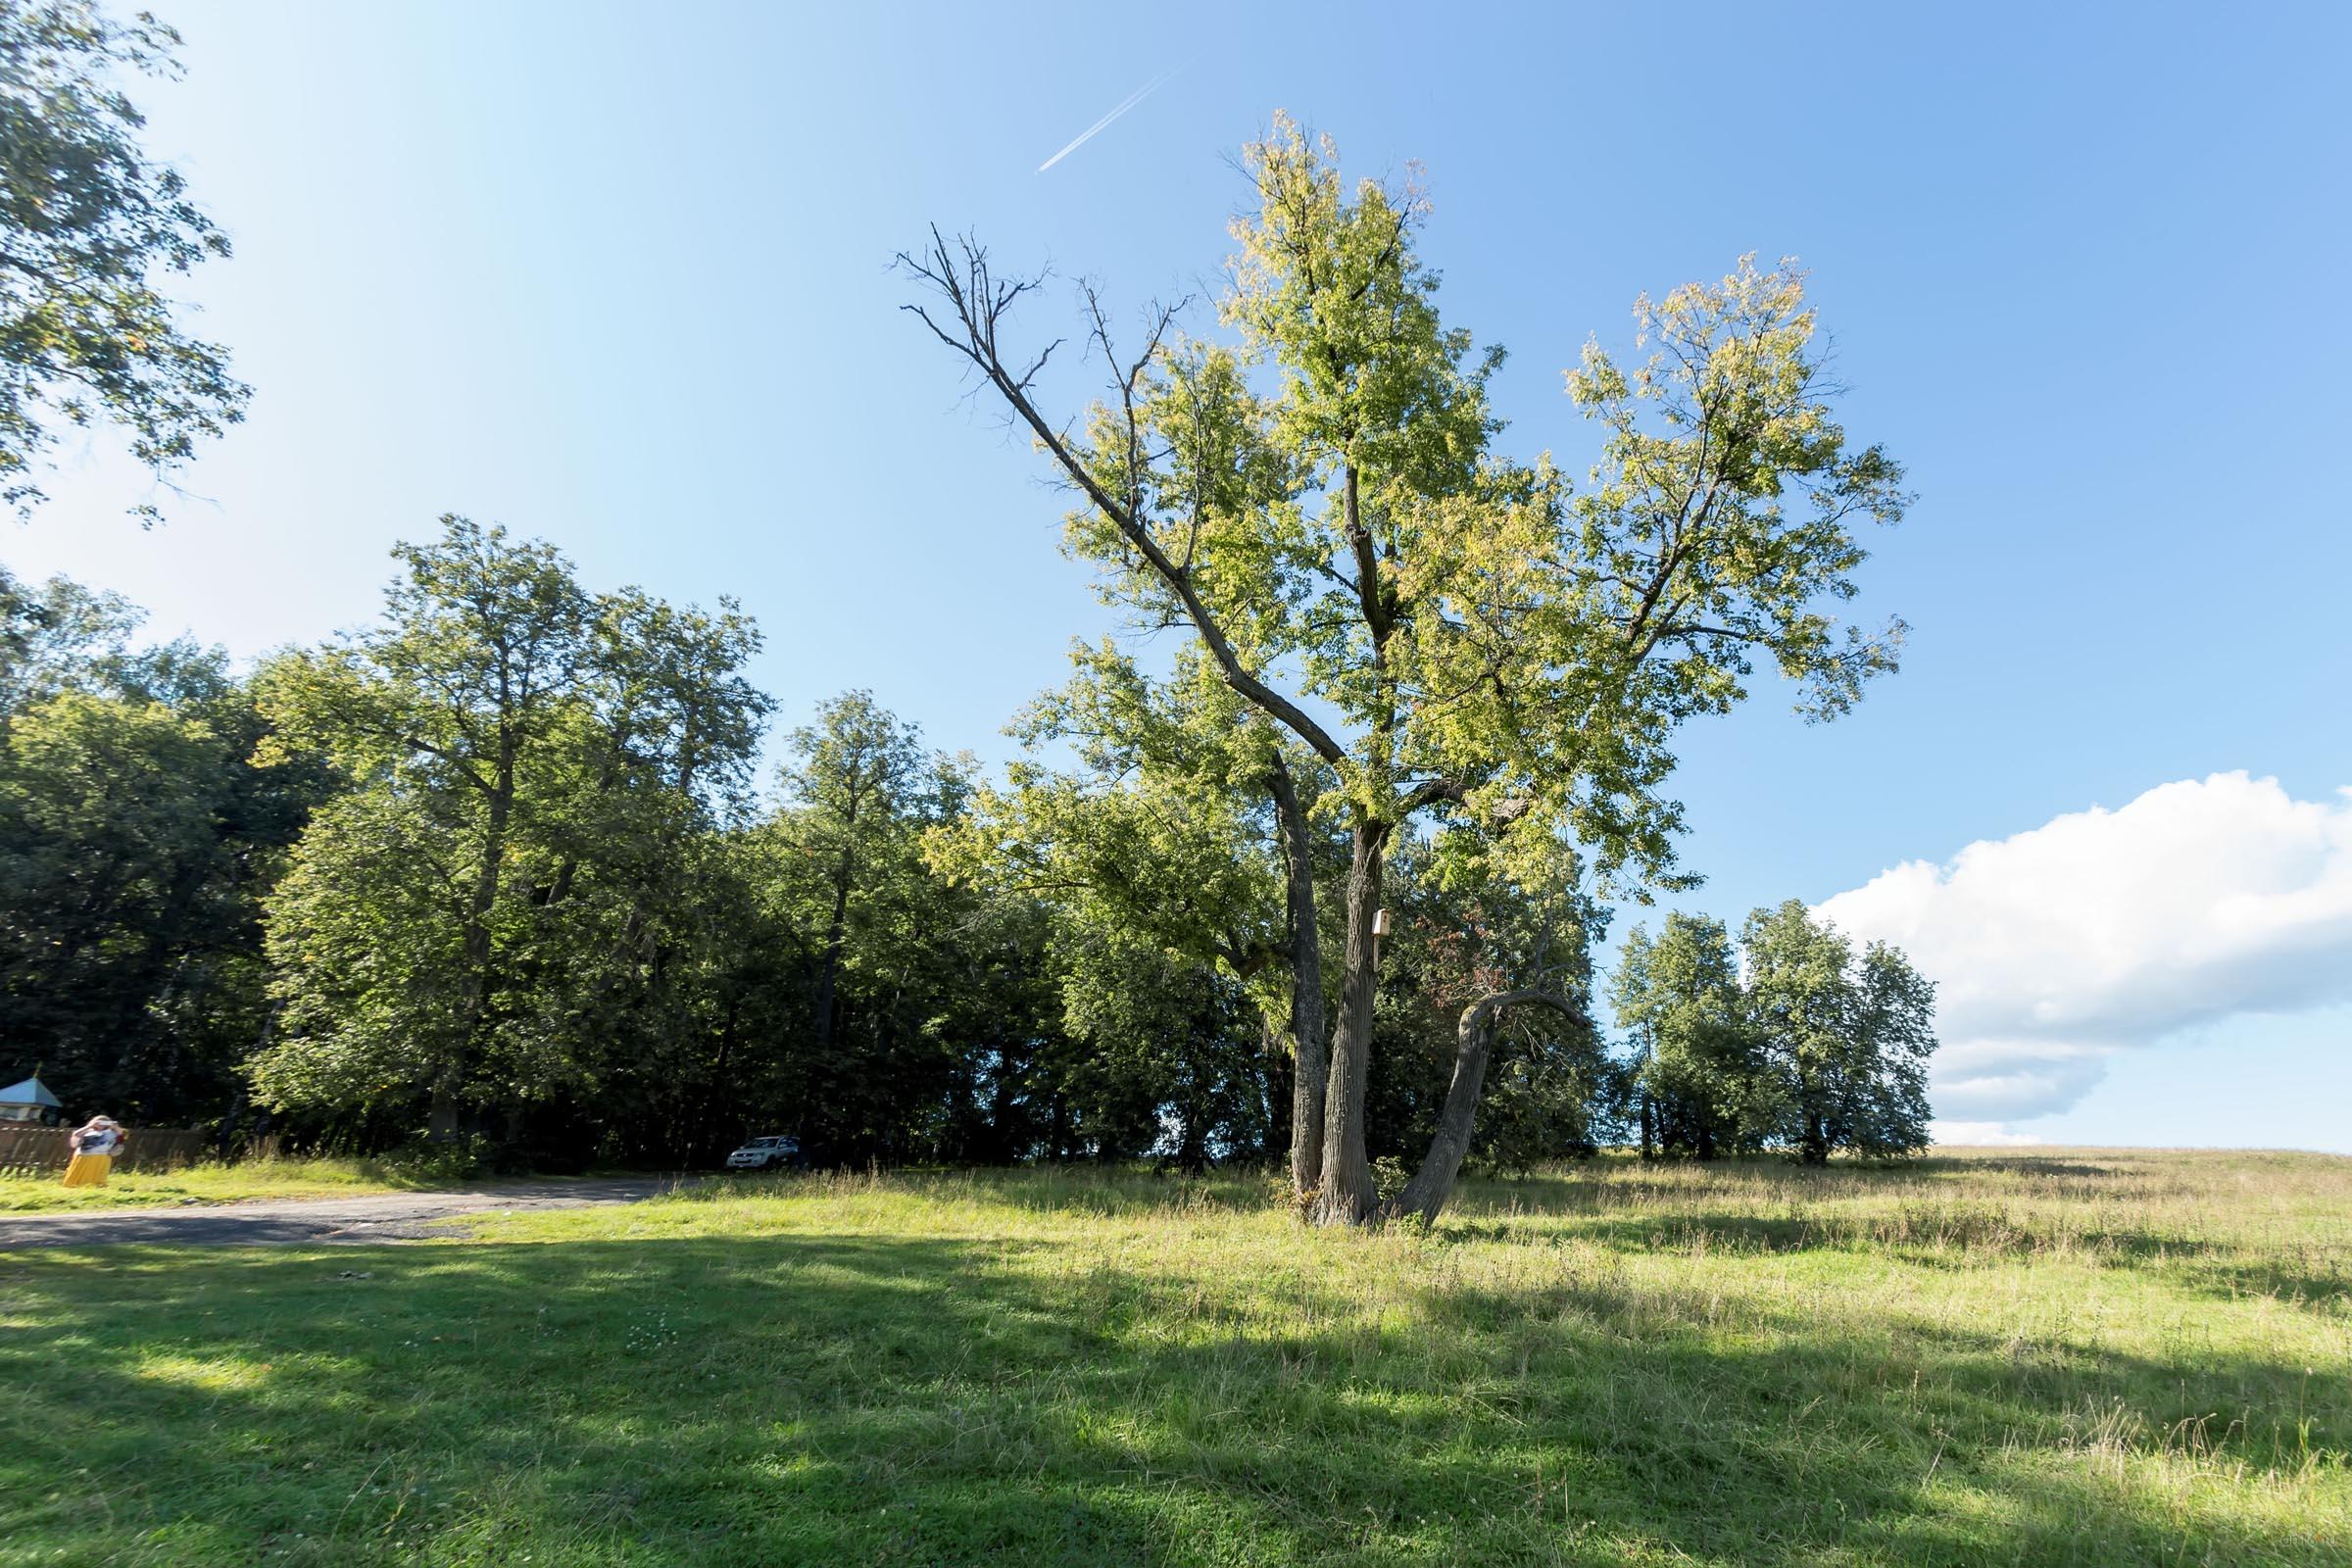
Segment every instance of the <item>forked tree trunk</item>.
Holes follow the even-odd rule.
[[[1366,1150],[1365,1105],[1378,977],[1376,921],[1382,899],[1386,829],[1358,823],[1352,834],[1350,872],[1347,889],[1345,968],[1328,1078],[1321,1183],[1312,1216],[1318,1224],[1358,1224],[1373,1217],[1377,1198]]]
[[[1471,1145],[1476,1111],[1491,1061],[1494,1037],[1506,1008],[1521,1004],[1540,1004],[1557,1009],[1581,1025],[1588,1022],[1583,1011],[1564,996],[1544,990],[1524,990],[1487,995],[1465,1009],[1457,1022],[1457,1050],[1453,1072],[1431,1146],[1419,1168],[1401,1192],[1380,1206],[1378,1217],[1385,1219],[1415,1213],[1432,1224],[1451,1194],[1461,1164]]]

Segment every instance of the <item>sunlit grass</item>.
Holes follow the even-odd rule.
[[[2,1264],[0,1369],[17,1392],[0,1459],[0,1562],[856,1563],[2346,1563],[2352,1550],[2352,1161],[2298,1155],[2034,1151],[1957,1155],[1899,1170],[1598,1165],[1476,1189],[1434,1234],[1306,1232],[1261,1182],[1071,1174],[751,1179],[623,1208],[518,1213],[482,1222],[472,1240],[406,1247],[17,1254]]]
[[[315,1158],[311,1159],[255,1159],[230,1163],[207,1162],[166,1172],[116,1171],[104,1188],[64,1188],[59,1173],[0,1176],[0,1213],[226,1202],[252,1200],[361,1196],[416,1186],[368,1160]]]

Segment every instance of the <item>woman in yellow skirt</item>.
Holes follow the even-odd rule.
[[[70,1187],[101,1187],[107,1184],[115,1153],[126,1138],[125,1131],[109,1117],[99,1114],[71,1135],[72,1157],[63,1179],[63,1185]]]

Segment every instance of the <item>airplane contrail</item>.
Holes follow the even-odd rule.
[[[1184,67],[1180,64],[1170,68],[1131,94],[1045,162],[1039,166],[1038,173],[1045,172],[1131,110]]]

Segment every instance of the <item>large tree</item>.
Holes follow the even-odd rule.
[[[779,774],[782,799],[752,837],[759,884],[778,936],[792,947],[803,980],[798,1022],[772,1045],[783,1054],[778,1113],[818,1158],[839,1162],[934,1157],[944,1146],[992,1144],[973,1121],[976,1100],[998,1101],[996,1061],[975,1071],[976,1056],[1025,1057],[1037,1027],[1031,978],[1003,949],[1005,936],[1025,929],[1017,911],[993,909],[929,866],[925,839],[960,819],[970,788],[971,763],[925,748],[920,731],[860,690],[820,703],[814,722],[793,731]],[[1006,1017],[993,1020],[979,1004],[992,998],[1006,1004]]]
[[[252,756],[269,731],[246,683],[232,675],[225,655],[185,641],[132,648],[140,616],[128,605],[59,578],[24,596],[23,635],[0,646],[0,1037],[81,1104],[156,1121],[216,1115],[234,1098],[235,1068],[265,1024],[258,910],[323,782],[305,758],[264,767]]]
[[[214,726],[166,705],[65,692],[18,714],[0,751],[0,1032],[14,1050],[38,1059],[56,1086],[84,1105],[144,1118],[178,1110],[208,1075],[183,1037],[159,1014],[192,944],[214,937],[233,890],[233,843],[225,816],[238,760]]]
[[[1328,767],[1335,782],[1314,807],[1348,833],[1341,977],[1313,1209],[1324,1222],[1362,1222],[1379,1210],[1364,1137],[1386,857],[1425,814],[1530,854],[1575,839],[1604,876],[1669,877],[1680,808],[1661,794],[1681,722],[1740,703],[1758,656],[1803,687],[1810,713],[1838,713],[1893,660],[1895,633],[1841,632],[1828,608],[1853,594],[1854,521],[1900,516],[1899,469],[1878,449],[1850,450],[1838,423],[1798,273],[1750,266],[1637,308],[1652,356],[1629,373],[1593,345],[1567,384],[1604,439],[1591,486],[1574,497],[1548,460],[1517,464],[1497,453],[1485,382],[1500,356],[1441,321],[1417,244],[1427,206],[1415,188],[1342,179],[1334,150],[1282,120],[1244,155],[1257,209],[1237,221],[1220,343],[1182,336],[1173,307],[1151,312],[1139,346],[1117,348],[1106,308],[1087,289],[1088,335],[1109,372],[1109,394],[1077,425],[1042,407],[1039,376],[1053,349],[1025,355],[1008,341],[1011,314],[1037,282],[998,276],[984,247],[941,236],[903,262],[930,296],[911,310],[988,384],[1077,493],[1066,543],[1099,568],[1103,593],[1144,624],[1185,626],[1231,690]],[[1498,1009],[1537,1000],[1582,1015],[1576,998],[1507,979],[1486,1001]],[[1433,1144],[1428,1172],[1458,1155]]]
[[[178,171],[153,160],[139,143],[145,121],[122,89],[126,75],[176,76],[179,34],[145,13],[120,23],[83,0],[36,0],[0,6],[0,500],[25,515],[44,499],[36,476],[65,428],[111,422],[126,433],[132,455],[161,478],[188,461],[197,443],[243,417],[249,390],[229,373],[225,350],[188,333],[180,307],[159,289],[160,276],[187,272],[203,259],[229,255],[229,242],[192,199]]]
[[[1617,1017],[1630,1034],[1636,1051],[1630,1085],[1642,1154],[1687,1154],[1701,1159],[1762,1150],[1785,1120],[1787,1099],[1750,1022],[1732,938],[1722,921],[1674,910],[1655,938],[1637,927],[1620,953],[1612,992]]]
[[[120,654],[140,620],[137,611],[119,596],[93,592],[61,575],[37,586],[21,580],[0,564],[0,721],[39,697],[51,694],[95,668],[98,660]]]
[[[1749,913],[1737,956],[1725,925],[1709,917],[1675,911],[1654,939],[1637,928],[1621,955],[1613,989],[1617,1013],[1636,1049],[1632,1079],[1643,1152],[1708,1157],[1782,1150],[1808,1163],[1823,1163],[1839,1151],[1878,1158],[1912,1153],[1929,1145],[1926,1066],[1936,1048],[1933,987],[1896,948],[1874,942],[1857,954],[1844,935],[1795,900]]]
[[[920,878],[924,830],[954,812],[966,786],[961,770],[922,748],[919,730],[879,706],[869,692],[854,691],[820,705],[817,722],[795,730],[780,776],[787,803],[770,827],[784,858],[805,874],[783,876],[778,885],[802,900],[791,923],[816,940],[810,1031],[818,1054],[830,1053],[838,1036],[840,991],[846,965],[877,958],[886,942],[910,936],[920,896],[906,896]]]
[[[1119,1159],[1157,1153],[1182,1170],[1199,1171],[1218,1157],[1256,1158],[1274,1148],[1282,1119],[1273,1091],[1276,1081],[1250,997],[1229,972],[1150,941],[1118,925],[1087,920],[1081,910],[1064,910],[1054,931],[1053,953],[1064,986],[1064,1027],[1072,1047],[1055,1086],[1069,1102],[1076,1145],[1099,1158]]]
[[[1752,910],[1742,932],[1747,1021],[1781,1085],[1778,1142],[1807,1163],[1823,1163],[1838,1151],[1881,1157],[1913,1153],[1930,1144],[1926,1071],[1935,1048],[1933,983],[1919,976],[1899,950],[1875,942],[1857,956],[1847,936],[1791,899],[1777,906]]]
[[[1181,654],[1170,676],[1154,680],[1110,642],[1074,648],[1072,679],[1035,704],[1011,727],[1029,754],[1010,767],[1004,789],[980,788],[965,831],[941,844],[940,863],[1008,893],[1045,899],[1055,911],[1058,931],[1095,930],[1075,951],[1092,956],[1156,946],[1180,968],[1214,968],[1250,999],[1267,1053],[1285,1057],[1291,1157],[1299,1190],[1315,1186],[1324,1099],[1324,973],[1313,866],[1323,843],[1303,812],[1300,780],[1316,783],[1320,765],[1233,694],[1197,651]],[[1090,960],[1089,973],[1115,974],[1117,966]]]
[[[335,647],[278,661],[262,677],[282,746],[313,746],[330,758],[351,786],[316,817],[270,910],[270,945],[283,1009],[278,1036],[256,1062],[256,1085],[266,1102],[326,1114],[404,1117],[421,1102],[430,1136],[448,1142],[470,1128],[517,1136],[523,1113],[564,1086],[589,1087],[632,1038],[613,1024],[634,1005],[662,1010],[669,955],[696,892],[685,852],[742,779],[766,703],[737,673],[759,639],[730,604],[711,614],[665,606],[634,591],[592,596],[555,549],[448,516],[439,540],[396,549],[405,570],[387,591],[384,621]]]

